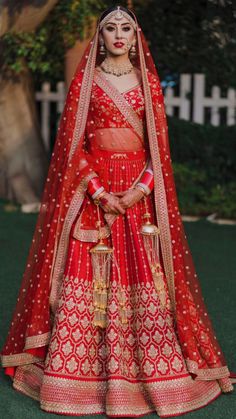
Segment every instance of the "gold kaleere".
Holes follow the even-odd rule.
[[[157,291],[161,306],[164,309],[166,306],[166,298],[167,298],[165,286],[164,279],[163,280],[164,275],[161,269],[160,258],[160,244],[159,237],[160,231],[158,227],[150,222],[151,215],[148,209],[146,199],[145,200],[145,213],[143,217],[145,221],[140,230],[141,235],[142,233],[144,245],[146,252],[153,279],[156,290]]]
[[[111,263],[111,258],[113,251],[113,249],[105,244],[102,238],[101,225],[100,215],[98,205],[97,206],[98,220],[97,224],[98,230],[98,243],[94,247],[90,249],[92,261],[93,277],[93,295],[94,315],[93,324],[102,328],[106,328],[106,316],[108,293],[109,282]]]

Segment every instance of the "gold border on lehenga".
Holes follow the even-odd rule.
[[[152,99],[145,62],[140,33],[138,29],[137,34],[137,38],[140,56],[140,62],[142,74],[145,103],[151,106],[145,106],[147,129],[154,176],[154,198],[157,220],[160,231],[160,240],[164,266],[172,307],[175,311],[175,289],[174,274],[173,259],[171,237],[166,194],[159,150],[155,122],[155,118],[152,103]]]
[[[84,379],[70,380],[59,376],[55,377],[48,375],[43,379],[48,388],[55,388],[57,392],[57,402],[50,399],[41,400],[41,407],[48,412],[77,415],[103,413],[110,415],[117,415],[119,409],[119,414],[128,415],[135,415],[139,416],[154,412],[161,416],[185,413],[204,406],[210,402],[220,394],[220,388],[217,382],[209,383],[207,388],[204,382],[197,384],[199,389],[198,393],[195,397],[191,397],[189,401],[183,401],[183,392],[188,392],[193,395],[196,384],[190,376],[171,378],[149,382],[145,380],[141,383],[144,389],[144,397],[140,399],[140,382],[136,383],[130,382],[118,377],[109,379],[110,397],[119,394],[124,388],[124,393],[132,396],[121,399],[114,398],[120,402],[118,408],[116,403],[106,405],[106,413],[104,407],[97,399],[97,394],[101,395],[102,400],[106,397],[108,384],[107,380],[93,381]],[[94,404],[81,403],[79,402],[70,404],[63,401],[62,395],[65,395],[65,389],[70,392],[76,393],[83,397],[89,394],[89,398],[94,400]],[[175,403],[167,403],[164,396],[171,393],[173,391],[175,395]],[[152,403],[146,403],[152,394]],[[161,400],[157,397],[159,393],[163,394]],[[135,402],[138,398],[139,402]]]

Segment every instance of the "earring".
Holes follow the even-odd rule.
[[[130,50],[130,55],[131,57],[135,57],[136,55],[136,49],[135,45],[132,45],[131,49]]]
[[[100,39],[100,50],[99,48],[100,55],[105,55],[106,53],[106,49],[105,48],[103,39]]]

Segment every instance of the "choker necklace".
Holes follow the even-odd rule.
[[[113,64],[109,59],[105,58],[105,59],[101,64],[101,68],[105,73],[112,74],[118,77],[119,77],[125,74],[129,74],[132,71],[133,67],[132,63],[129,60],[127,63],[119,64]]]

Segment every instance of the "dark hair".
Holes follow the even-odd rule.
[[[133,12],[130,10],[122,6],[117,5],[115,6],[113,6],[105,10],[101,15],[99,21],[101,21],[110,13],[116,10],[118,6],[120,7],[120,10],[126,12],[134,21],[135,23],[135,18]]]

